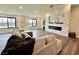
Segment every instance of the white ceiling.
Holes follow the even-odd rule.
[[[50,8],[50,5],[52,4],[0,4],[0,12],[3,13],[15,15],[21,15],[35,17],[41,17],[45,15],[47,13],[53,13],[55,10],[60,9],[66,5],[60,4],[56,4],[52,5],[55,7]],[[18,6],[22,6],[24,8],[22,10],[18,8],[20,7]],[[38,13],[35,13],[35,10],[38,10]]]

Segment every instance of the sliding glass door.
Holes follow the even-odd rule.
[[[15,18],[7,18],[8,20],[8,28],[15,28]]]
[[[37,23],[36,19],[31,19],[33,20],[29,20],[29,26],[32,27],[36,27]]]
[[[7,18],[0,18],[0,28],[7,28]]]
[[[9,18],[0,18],[0,28],[15,28],[16,26],[16,19],[12,17],[7,17]]]

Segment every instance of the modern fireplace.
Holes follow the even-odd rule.
[[[49,29],[58,30],[58,31],[62,31],[62,27],[54,26],[49,26]]]

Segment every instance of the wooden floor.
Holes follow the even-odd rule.
[[[33,38],[36,38],[41,37],[47,35],[52,34],[52,33],[42,30],[27,30],[24,32],[32,32],[33,34]]]
[[[27,30],[29,33],[29,31],[33,32],[33,37],[36,38],[40,37],[51,34],[56,35],[56,37],[62,40],[63,38],[65,43],[65,41],[67,41],[66,45],[65,45],[58,55],[79,55],[79,39],[74,39],[70,38],[72,39],[64,37],[56,34],[45,31],[41,30]]]
[[[79,55],[79,39],[69,39],[69,40],[66,45],[65,45],[63,49],[60,53],[59,55]]]

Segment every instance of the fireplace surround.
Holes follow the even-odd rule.
[[[58,30],[58,31],[62,31],[62,27],[54,26],[49,26],[49,29]]]

